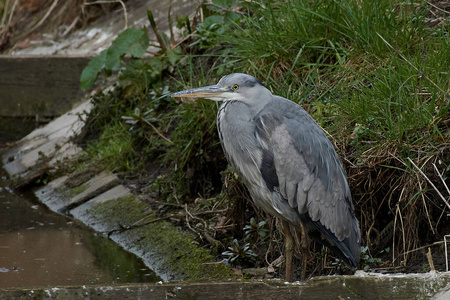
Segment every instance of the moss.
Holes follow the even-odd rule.
[[[129,195],[129,196],[118,198],[108,201],[97,204],[92,210],[93,213],[101,215],[107,214],[109,221],[115,223],[122,223],[125,221],[135,221],[146,216],[147,216],[146,211],[150,210],[147,205],[140,201],[135,199],[135,195]],[[124,221],[124,217],[128,217],[131,219],[126,218]]]
[[[86,190],[89,186],[88,184],[83,184],[81,185],[68,190],[67,191],[66,195],[72,198],[79,194],[80,194]]]
[[[143,258],[160,274],[170,274],[166,277],[171,279],[186,280],[213,279],[221,279],[233,277],[233,272],[228,268],[220,263],[216,263],[214,258],[209,251],[198,246],[195,242],[192,234],[183,232],[168,222],[158,220],[154,213],[146,204],[132,196],[128,196],[100,203],[94,206],[86,212],[95,220],[110,228],[122,228],[112,232],[111,237],[130,250],[142,254]]]
[[[193,242],[193,235],[187,233],[181,232],[171,224],[163,221],[159,221],[139,228],[140,235],[146,237],[138,242],[137,247],[144,249],[152,249],[153,255],[160,256],[164,256],[164,261],[160,264],[160,268],[168,272],[174,271],[179,275],[174,278],[187,280],[192,279],[222,279],[232,277],[233,275],[230,269],[219,263],[216,263],[214,258],[209,251],[200,247]]]

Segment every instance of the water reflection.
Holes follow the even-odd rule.
[[[108,239],[99,236],[84,226],[72,220],[56,214],[22,196],[15,195],[8,190],[4,180],[0,180],[0,288],[17,287],[72,285],[124,283],[137,282],[153,282],[161,280],[149,269],[136,256],[125,251]]]

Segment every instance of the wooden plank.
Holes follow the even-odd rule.
[[[79,81],[82,70],[87,64],[91,57],[72,57],[50,56],[26,57],[0,56],[0,116],[19,117],[39,116],[40,117],[52,117],[61,115],[72,108],[73,104],[83,96],[84,92],[80,87]]]

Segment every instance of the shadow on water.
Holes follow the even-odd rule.
[[[40,125],[43,123],[36,119],[36,117],[32,118],[33,117],[10,117],[0,116],[0,151],[3,144],[17,140],[17,136],[25,136],[31,132]],[[48,121],[47,119],[43,121]]]
[[[3,171],[1,169],[0,190],[0,288],[49,286],[150,282],[162,280],[136,256],[124,250],[110,240],[99,235],[76,221],[54,213],[42,205],[35,202],[34,198],[28,195],[15,193],[8,188]]]

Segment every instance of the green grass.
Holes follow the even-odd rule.
[[[236,36],[237,55],[254,59],[267,59],[271,61],[284,61],[289,62],[289,69],[296,65],[318,64],[344,65],[345,61],[355,54],[364,54],[389,55],[390,51],[385,46],[384,42],[378,37],[378,33],[388,38],[396,38],[392,46],[413,50],[420,42],[419,37],[424,37],[423,32],[426,28],[424,17],[426,10],[418,8],[417,13],[411,13],[419,5],[406,2],[383,0],[378,0],[369,2],[348,0],[346,1],[265,1],[263,7],[255,4],[255,11],[248,17],[244,19],[241,29]]]
[[[90,143],[87,149],[88,154],[92,156],[94,160],[98,160],[98,163],[105,165],[113,172],[123,172],[133,170],[141,169],[139,157],[132,147],[133,140],[126,127],[124,124],[118,122],[104,128],[100,136],[94,141]]]
[[[255,5],[253,13],[244,18],[238,29],[225,39],[236,49],[234,55],[247,63],[247,68],[259,77],[265,79],[274,92],[298,102],[314,103],[316,107],[309,109],[328,130],[343,141],[356,130],[358,141],[354,143],[363,152],[375,142],[381,147],[383,143],[390,142],[401,148],[435,142],[443,142],[446,135],[442,122],[448,115],[450,105],[448,96],[449,92],[448,71],[450,67],[450,42],[448,22],[439,28],[429,28],[426,3],[414,1],[408,2],[381,0],[368,2],[347,0],[343,1],[298,1],[264,2],[264,6]]]
[[[177,120],[177,124],[173,131],[171,137],[173,144],[167,148],[167,153],[163,157],[165,164],[171,166],[175,172],[171,172],[170,179],[174,188],[178,191],[178,197],[183,199],[183,201],[192,201],[192,197],[199,194],[209,198],[213,189],[216,193],[220,193],[221,177],[220,173],[226,166],[226,162],[223,157],[217,154],[222,152],[215,124],[216,107],[216,103],[206,100],[182,103],[174,112],[172,116]]]
[[[402,227],[396,222],[396,235],[410,241],[407,246],[400,240],[395,241],[403,251],[410,250],[427,240],[436,241],[429,234],[435,230],[427,224],[434,224],[442,211],[442,204],[435,193],[431,193],[426,182],[408,160],[416,161],[444,192],[443,183],[434,172],[431,162],[442,161],[440,170],[447,178],[450,164],[448,155],[449,135],[450,84],[449,80],[450,60],[450,42],[448,17],[439,27],[431,27],[430,5],[423,1],[393,1],[389,0],[367,1],[266,1],[261,5],[253,4],[250,12],[225,39],[250,73],[264,80],[273,92],[302,104],[333,138],[348,173],[362,227],[363,243],[371,242],[374,230],[381,231],[396,216],[402,219]],[[425,229],[417,239],[418,228]]]
[[[437,12],[425,1],[399,1],[385,0],[369,1],[343,0],[339,1],[284,1],[240,2],[242,14],[229,19],[224,11],[205,11],[208,22],[219,21],[208,27],[204,25],[193,39],[180,46],[184,56],[171,72],[164,71],[152,81],[139,77],[150,69],[151,63],[135,62],[121,74],[121,86],[114,95],[97,102],[99,109],[92,113],[100,137],[87,148],[91,154],[114,170],[135,174],[143,171],[150,162],[161,164],[163,169],[151,187],[160,190],[163,200],[189,202],[198,197],[213,198],[221,192],[234,199],[239,190],[234,183],[223,189],[221,174],[226,177],[226,162],[219,144],[215,126],[216,102],[202,100],[178,103],[166,96],[170,92],[215,83],[223,75],[233,72],[246,72],[261,79],[274,93],[300,103],[329,134],[338,151],[347,173],[362,230],[362,239],[374,255],[392,246],[393,259],[401,258],[406,265],[405,252],[435,241],[445,232],[446,226],[438,226],[443,209],[443,202],[409,160],[418,165],[441,192],[445,194],[445,184],[433,169],[434,162],[444,178],[450,177],[450,112],[450,80],[450,27],[448,16],[444,13],[436,27]],[[393,227],[387,244],[372,244],[382,230]]]

